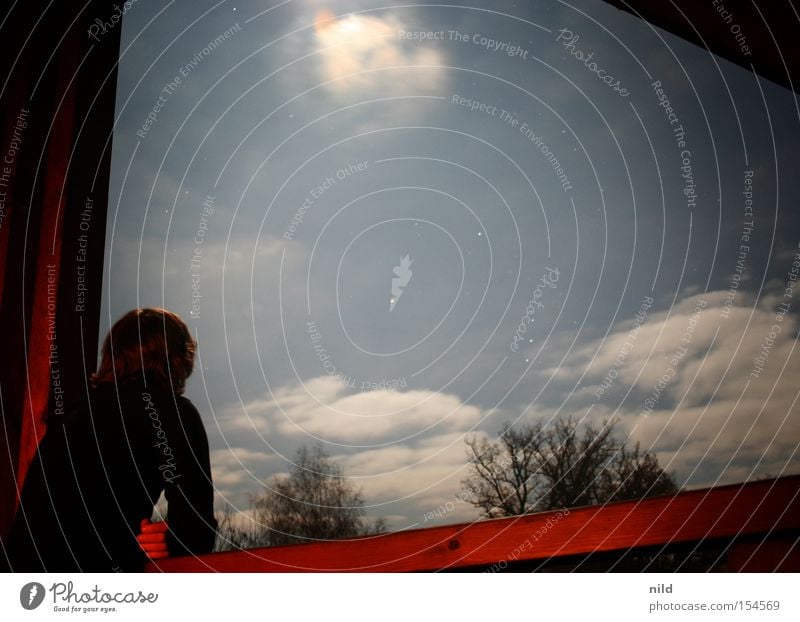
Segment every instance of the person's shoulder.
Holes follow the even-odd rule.
[[[175,399],[179,409],[183,412],[188,412],[199,416],[199,412],[196,408],[191,400],[186,397],[182,395],[176,395]]]
[[[204,428],[201,415],[191,400],[182,395],[176,395],[175,400],[178,407],[178,411],[182,421],[187,422],[187,421],[202,428]]]
[[[178,412],[180,420],[180,424],[184,434],[186,434],[191,444],[199,448],[206,448],[203,450],[207,453],[207,445],[208,443],[206,429],[199,411],[189,399],[181,395],[176,395],[175,400],[178,407]]]

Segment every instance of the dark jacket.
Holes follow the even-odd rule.
[[[208,443],[200,415],[188,399],[135,384],[119,386],[102,385],[91,391],[88,398],[67,411],[64,416],[48,422],[48,428],[27,474],[18,511],[6,546],[12,571],[95,572],[142,570],[145,558],[136,541],[142,519],[151,517],[153,508],[163,490],[168,504],[168,544],[171,555],[199,554],[212,550],[216,533]]]

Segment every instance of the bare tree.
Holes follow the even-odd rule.
[[[466,440],[468,458],[471,465],[471,475],[462,483],[473,504],[484,511],[487,517],[504,517],[551,509],[567,508],[676,492],[677,487],[673,478],[662,470],[653,454],[642,451],[638,442],[632,450],[613,436],[614,422],[604,422],[598,429],[589,424],[579,426],[576,420],[571,417],[557,420],[547,428],[543,422],[523,425],[517,429],[505,423],[496,442],[474,436]]]
[[[230,511],[222,513],[220,518],[218,550],[294,544],[315,540],[329,540],[377,534],[387,531],[382,518],[371,522],[365,516],[363,497],[361,491],[353,488],[343,475],[340,469],[318,444],[311,448],[304,446],[298,450],[294,465],[289,475],[273,477],[261,493],[250,500],[250,517],[237,519]]]
[[[269,546],[269,529],[253,520],[251,514],[242,512],[228,504],[227,504],[215,512],[217,519],[217,538],[214,551],[224,551],[246,549]]]

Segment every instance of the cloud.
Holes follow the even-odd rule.
[[[352,482],[362,488],[371,514],[380,515],[383,507],[400,501],[408,509],[406,513],[407,522],[401,526],[440,522],[456,522],[474,520],[477,516],[477,512],[460,492],[460,483],[468,474],[463,432],[452,432],[427,438],[411,444],[407,443],[363,451],[338,459],[344,472],[353,478]]]
[[[743,291],[737,292],[736,304],[726,308],[727,290],[686,296],[669,309],[652,312],[636,331],[632,321],[621,322],[606,338],[585,343],[557,367],[554,360],[548,373],[559,382],[570,381],[572,386],[585,371],[582,386],[563,394],[564,411],[585,412],[587,404],[595,404],[595,411],[619,416],[622,430],[657,455],[663,467],[675,472],[680,482],[693,486],[729,483],[768,473],[775,475],[798,468],[797,449],[800,445],[800,434],[794,413],[798,390],[790,379],[800,377],[800,355],[797,348],[798,316],[780,311],[783,289],[775,287],[758,298]]]
[[[278,462],[278,457],[271,452],[259,451],[243,447],[229,447],[224,449],[211,450],[210,454],[213,482],[219,493],[224,496],[234,490],[246,487],[260,486],[264,479],[264,475],[268,467]]]
[[[317,12],[314,22],[314,36],[320,51],[319,73],[323,81],[334,80],[328,87],[335,92],[371,91],[385,95],[407,95],[410,87],[416,92],[441,86],[443,70],[438,67],[444,64],[441,53],[429,46],[399,39],[399,33],[407,29],[397,15],[388,13],[381,16],[350,14],[336,18],[328,8]],[[411,65],[412,69],[395,69],[387,71],[369,71]],[[419,66],[434,66],[429,69],[420,69]]]
[[[279,388],[271,395],[248,402],[244,408],[251,425],[259,429],[274,429],[288,436],[309,435],[329,441],[346,444],[379,442],[386,444],[405,436],[420,434],[429,430],[465,430],[479,422],[484,415],[480,408],[466,404],[456,395],[426,390],[402,390],[390,388],[361,391],[355,390],[336,376],[322,376]]]
[[[465,403],[455,395],[431,391],[386,389],[356,392],[334,376],[322,376],[276,390],[273,396],[251,401],[244,406],[251,423],[241,423],[261,429],[269,429],[293,437],[308,433],[336,443],[382,441],[381,446],[341,453],[332,457],[353,486],[363,492],[368,513],[372,516],[391,516],[390,528],[398,529],[416,525],[473,520],[477,517],[475,509],[459,496],[460,482],[468,473],[463,437],[490,413]]]
[[[725,311],[726,291],[683,296],[670,310],[651,309],[622,360],[619,349],[631,339],[632,321],[620,322],[606,338],[583,343],[560,367],[551,362],[559,384],[572,387],[585,371],[584,384],[566,395],[558,406],[541,400],[526,410],[495,412],[465,403],[456,395],[426,390],[381,389],[359,392],[332,375],[289,384],[244,405],[247,417],[230,425],[248,426],[268,434],[296,438],[309,435],[340,444],[373,444],[334,456],[348,478],[363,489],[371,514],[391,513],[408,517],[407,525],[475,519],[477,511],[460,496],[461,482],[468,474],[463,435],[477,429],[496,431],[501,420],[513,421],[515,413],[528,421],[549,420],[557,415],[583,416],[592,402],[591,419],[619,418],[619,433],[656,454],[662,466],[675,474],[679,483],[693,487],[735,482],[768,474],[776,475],[798,467],[796,455],[800,436],[792,414],[798,389],[786,379],[800,377],[800,358],[794,346],[798,331],[797,316],[777,313],[775,291],[756,300],[742,293],[736,304]],[[754,365],[777,322],[781,325],[760,372]],[[612,385],[599,400],[593,393],[610,368],[619,371]],[[645,400],[656,395],[652,408],[645,412]],[[668,369],[674,370],[667,382],[658,384]],[[560,348],[549,348],[552,358],[561,353]]]

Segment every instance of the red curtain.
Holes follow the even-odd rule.
[[[0,143],[0,356],[0,448],[0,538],[5,536],[13,518],[25,472],[44,430],[47,416],[59,416],[68,402],[84,393],[86,375],[96,364],[109,172],[121,23],[113,18],[116,12],[112,2],[94,0],[84,4],[58,0],[49,5],[35,2],[15,3],[5,16],[0,33],[0,58],[5,70],[0,101],[3,122]],[[102,36],[91,36],[90,27],[103,23]]]

